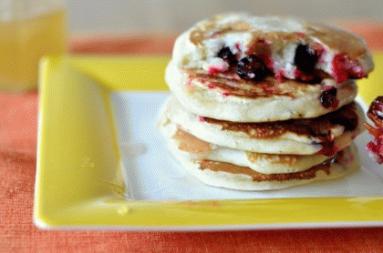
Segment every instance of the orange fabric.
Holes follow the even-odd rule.
[[[21,94],[0,93],[0,252],[222,252],[346,252],[383,252],[383,228],[351,229],[295,230],[287,231],[256,231],[197,233],[167,233],[147,232],[143,233],[119,232],[55,232],[41,231],[35,228],[32,223],[32,213],[36,147],[37,113],[37,94],[33,92]],[[172,45],[172,37],[150,36],[139,36],[141,37],[97,38],[76,39],[71,43],[71,52],[104,53],[169,53]],[[383,49],[383,25],[371,26],[350,26],[365,36],[372,47]]]

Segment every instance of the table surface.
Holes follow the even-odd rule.
[[[383,228],[294,230],[254,231],[177,233],[147,232],[104,232],[42,231],[37,229],[32,223],[32,214],[36,153],[37,109],[37,92],[14,94],[0,92],[0,205],[0,252],[143,252],[257,252],[261,251],[272,252],[383,252]],[[152,54],[170,54],[174,36],[163,36],[143,35],[133,36],[105,37],[101,36],[76,38],[71,41],[71,53],[109,53]],[[371,48],[383,50],[383,25],[354,23],[347,23],[346,26],[363,35]]]

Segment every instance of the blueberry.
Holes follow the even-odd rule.
[[[328,108],[333,107],[333,108],[337,107],[339,102],[337,98],[337,89],[334,87],[331,88],[322,92],[320,96],[320,101],[323,107]]]
[[[229,47],[224,47],[218,52],[217,56],[225,61],[230,65],[232,66],[236,64],[237,62],[236,56],[233,54]]]
[[[306,73],[310,73],[314,71],[315,66],[318,61],[318,57],[319,58],[314,49],[311,48],[307,45],[303,44],[299,44],[297,47],[295,52],[294,63],[299,70]]]
[[[258,57],[254,55],[250,55],[241,59],[238,63],[236,68],[236,72],[242,79],[255,81],[259,81],[265,78],[268,73],[267,67],[265,65],[262,60]]]

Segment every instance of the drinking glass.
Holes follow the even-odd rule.
[[[41,57],[48,54],[50,55],[63,54],[66,50],[66,33],[65,10],[63,1],[57,0],[0,0],[0,90],[21,91],[34,89],[37,87],[38,63]]]

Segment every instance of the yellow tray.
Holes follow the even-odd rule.
[[[34,214],[34,223],[41,228],[117,229],[138,230],[210,230],[309,227],[370,226],[383,225],[383,196],[360,197],[300,198],[206,201],[147,201],[127,200],[123,197],[124,185],[121,175],[120,155],[117,143],[109,98],[110,92],[118,90],[141,91],[152,91],[165,90],[166,86],[163,80],[163,70],[169,58],[163,57],[68,57],[47,58],[42,61],[40,72],[40,100],[37,165]],[[364,100],[369,103],[378,93],[383,94],[383,54],[375,54],[376,69],[369,79],[361,81],[360,91]]]

